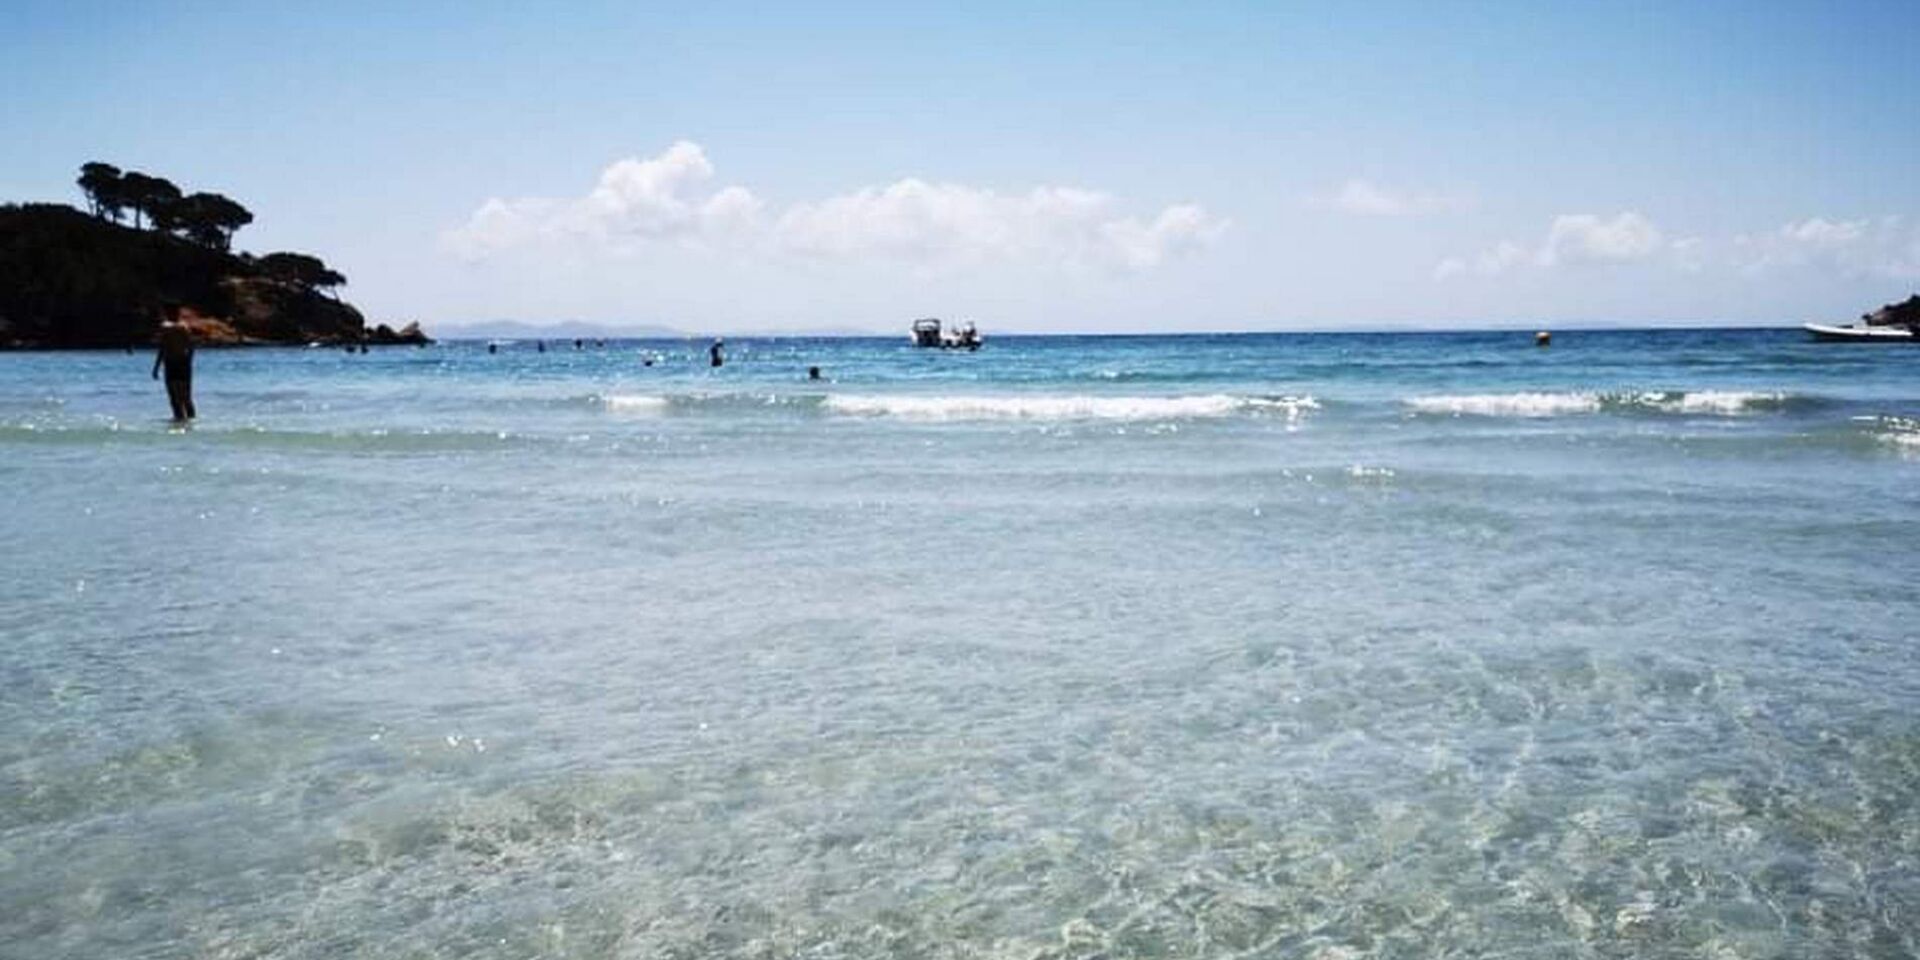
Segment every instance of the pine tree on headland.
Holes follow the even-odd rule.
[[[244,206],[220,194],[200,192],[189,195],[162,208],[165,224],[157,217],[155,224],[203,246],[224,251],[230,250],[232,234],[253,221],[253,215]]]
[[[233,199],[217,193],[200,192],[183,196],[179,188],[168,180],[135,171],[123,172],[116,167],[102,162],[90,162],[83,165],[77,182],[86,195],[92,215],[118,222],[126,209],[134,211],[136,228],[146,226],[177,235],[207,248],[229,251],[234,232],[253,221],[253,214]]]
[[[91,213],[95,216],[118,222],[125,209],[123,194],[122,173],[116,166],[100,162],[90,162],[83,165],[77,183],[86,195]]]
[[[276,252],[259,257],[255,264],[264,272],[277,279],[334,295],[333,289],[346,284],[346,277],[326,266],[322,260],[311,255],[289,252]]]
[[[154,177],[135,171],[128,171],[119,179],[122,202],[135,213],[135,226],[140,228],[143,213],[147,222],[156,228],[171,229],[172,207],[180,201],[182,194],[178,187],[164,178]]]

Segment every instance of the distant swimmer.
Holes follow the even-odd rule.
[[[574,349],[577,351],[583,349],[584,345],[584,341],[577,337],[573,342]]]
[[[722,367],[725,362],[723,352],[724,341],[717,338],[709,348],[710,366],[714,368]]]
[[[152,372],[153,379],[159,379],[163,366],[165,371],[165,383],[173,418],[176,423],[185,423],[193,419],[196,414],[191,394],[192,363],[194,352],[194,345],[190,329],[179,317],[179,305],[169,304],[165,307],[165,316],[158,332],[158,346]]]
[[[497,354],[498,350],[498,343],[489,342],[488,347],[488,352],[491,354]]]
[[[536,340],[537,352],[542,353],[546,353],[546,348],[544,340]]]
[[[808,379],[811,381],[818,381],[822,379],[820,367],[811,365],[808,369]]]
[[[1538,331],[1535,336],[1535,342],[1537,347],[1548,347],[1551,343],[1551,333],[1547,331]]]

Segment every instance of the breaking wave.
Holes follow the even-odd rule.
[[[656,412],[665,410],[670,404],[669,397],[653,395],[608,395],[597,398],[607,410],[618,412]]]
[[[1034,420],[1156,420],[1215,418],[1244,414],[1268,414],[1296,420],[1321,406],[1313,397],[1253,397],[1219,394],[1180,396],[1007,395],[937,396],[832,394],[822,399],[823,408],[835,414],[929,420],[1019,419]]]
[[[610,412],[652,414],[671,412],[716,411],[748,412],[770,408],[816,408],[822,399],[821,394],[740,391],[736,392],[699,392],[672,394],[596,394],[585,398],[587,402]]]
[[[1417,413],[1451,415],[1541,417],[1598,412],[1600,408],[1600,395],[1581,393],[1516,393],[1502,394],[1449,395],[1408,398],[1405,404]]]
[[[931,421],[1005,420],[1044,421],[1159,421],[1224,418],[1242,416],[1279,418],[1294,423],[1324,409],[1324,401],[1305,395],[1255,395],[1224,393],[1110,395],[1098,393],[990,393],[966,394],[774,392],[768,391],[602,394],[571,398],[568,403],[586,402],[610,413],[644,416],[776,412]],[[1678,390],[1670,391],[1589,391],[1452,394],[1406,397],[1398,402],[1418,416],[1538,418],[1599,414],[1724,417],[1808,409],[1829,404],[1821,398],[1778,391]]]
[[[1920,455],[1920,419],[1898,416],[1854,417],[1856,421],[1870,424],[1869,431],[1874,440],[1905,455]]]
[[[706,411],[781,408],[843,416],[896,418],[932,421],[975,420],[1162,420],[1216,418],[1238,415],[1277,416],[1293,422],[1322,407],[1319,401],[1310,396],[1248,396],[1224,394],[1107,396],[1099,395],[992,395],[694,393],[686,394],[612,394],[591,396],[591,402],[609,412],[632,414],[692,413]]]
[[[1796,402],[1811,403],[1813,398],[1799,398],[1780,391],[1676,391],[1672,392],[1648,392],[1624,395],[1617,402],[1628,406],[1646,408],[1664,412],[1697,415],[1736,415],[1753,412],[1784,410]]]
[[[1777,391],[1707,391],[1546,392],[1525,392],[1494,394],[1444,395],[1407,398],[1404,402],[1414,413],[1436,415],[1536,418],[1608,412],[1674,414],[1698,416],[1733,416],[1786,409],[1819,402],[1814,398],[1797,396]]]

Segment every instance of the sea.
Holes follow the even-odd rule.
[[[1561,330],[1544,350],[1528,332],[990,338],[978,353],[913,349],[906,339],[729,339],[723,368],[707,365],[707,340],[446,342],[423,348],[203,350],[196,361],[197,423],[174,429],[148,352],[0,353],[0,958],[892,958],[1911,957],[1920,952],[1920,348],[1815,343],[1796,330]]]

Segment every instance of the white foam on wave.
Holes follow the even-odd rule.
[[[1875,416],[1854,418],[1875,423],[1880,429],[1876,430],[1873,435],[1879,442],[1900,450],[1903,454],[1920,453],[1920,420],[1897,416]]]
[[[1251,397],[1244,400],[1246,406],[1254,410],[1280,412],[1290,420],[1298,420],[1307,413],[1320,410],[1321,406],[1316,398],[1310,396],[1286,397]]]
[[[1273,411],[1294,420],[1320,405],[1312,397],[1245,397],[1223,394],[1178,396],[1005,395],[936,396],[832,394],[823,399],[823,408],[842,415],[883,416],[927,420],[1009,419],[1054,420],[1094,419],[1101,420],[1161,420],[1223,417],[1250,411]]]
[[[1730,416],[1781,403],[1787,399],[1785,393],[1764,391],[1690,391],[1645,393],[1633,395],[1629,402],[1667,412],[1698,415],[1717,415]]]
[[[1446,395],[1408,398],[1405,402],[1414,412],[1457,416],[1524,417],[1546,417],[1597,413],[1606,409],[1647,411],[1688,415],[1735,416],[1778,405],[1789,399],[1785,393],[1774,391],[1708,391],[1652,391],[1619,393],[1579,392],[1525,392],[1500,394]]]
[[[663,410],[670,404],[667,397],[655,395],[608,395],[600,398],[602,403],[607,410],[621,412],[655,412]]]
[[[1601,395],[1594,393],[1533,393],[1446,395],[1408,398],[1405,402],[1414,411],[1427,414],[1523,417],[1545,417],[1598,412],[1602,405]]]

